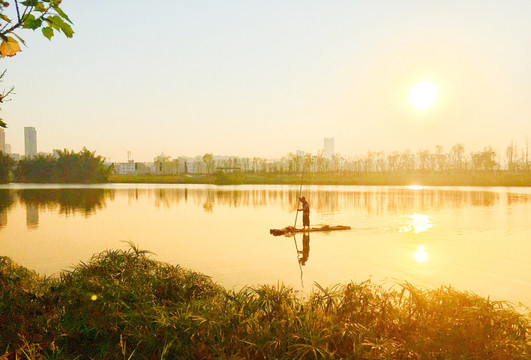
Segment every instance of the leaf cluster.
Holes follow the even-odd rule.
[[[19,1],[16,0],[0,2],[0,38],[2,41],[0,44],[0,56],[13,56],[20,51],[20,43],[24,44],[24,39],[14,31],[21,29],[29,29],[34,30],[41,29],[42,34],[50,40],[57,33],[63,33],[67,38],[71,38],[74,32],[71,26],[72,22],[68,16],[61,8],[61,0],[31,0]],[[15,16],[9,16],[5,10],[11,6],[15,6]]]

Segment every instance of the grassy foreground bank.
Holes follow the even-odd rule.
[[[308,185],[390,185],[407,186],[411,185],[434,186],[531,186],[531,172],[523,172],[517,173],[502,171],[464,171],[462,172],[450,172],[408,173],[403,174],[391,173],[353,173],[349,172],[327,173],[308,173],[304,175],[304,183]],[[295,185],[301,183],[301,174],[265,173],[217,173],[210,175],[187,175],[183,174],[171,175],[111,175],[109,181],[115,183],[162,183],[185,184],[208,184],[225,185],[248,184],[288,184]]]
[[[81,263],[69,272],[62,272],[57,278],[43,278],[4,257],[0,257],[0,358],[15,358],[15,353],[30,359],[260,359],[268,358],[297,359],[529,359],[531,355],[531,319],[505,304],[445,287],[425,292],[406,283],[388,291],[370,282],[352,283],[325,289],[319,287],[305,299],[286,286],[262,286],[233,291],[226,290],[203,275],[151,259],[147,252],[132,247],[127,251],[113,250],[94,255],[88,263]]]

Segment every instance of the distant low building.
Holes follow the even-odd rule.
[[[121,175],[131,175],[136,174],[137,169],[136,166],[135,162],[132,160],[129,161],[124,163],[114,163],[114,170],[116,174]]]
[[[152,162],[150,166],[148,162],[146,163],[139,162],[135,164],[136,166],[136,174],[141,175],[148,174],[152,173],[152,167],[151,169],[152,164]]]

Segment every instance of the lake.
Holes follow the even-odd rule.
[[[11,184],[0,186],[0,255],[11,257],[15,262],[45,275],[56,274],[106,249],[127,248],[126,240],[153,252],[156,259],[204,273],[223,286],[238,289],[246,285],[285,283],[305,293],[311,292],[314,282],[324,286],[352,281],[359,282],[368,279],[387,286],[407,281],[422,288],[433,288],[446,285],[496,299],[531,305],[531,188],[331,186],[307,186],[302,191],[310,203],[312,225],[350,225],[351,231],[315,232],[307,236],[286,237],[269,235],[269,229],[293,225],[299,188],[295,186],[219,186],[185,185],[111,184],[94,186],[24,185]]]

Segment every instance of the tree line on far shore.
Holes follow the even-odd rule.
[[[155,158],[154,162],[157,176],[163,174],[167,175],[183,173],[210,174],[217,172],[230,172],[239,171],[245,173],[291,174],[304,172],[309,173],[389,173],[393,174],[426,173],[453,171],[457,172],[480,171],[498,171],[518,172],[531,170],[531,165],[529,161],[529,145],[527,141],[520,149],[513,141],[503,153],[488,145],[479,151],[466,153],[463,144],[459,143],[453,146],[448,152],[444,152],[441,145],[435,146],[435,152],[426,149],[413,152],[409,150],[388,152],[378,151],[369,151],[365,154],[351,157],[345,157],[337,153],[328,158],[324,156],[322,151],[316,154],[306,153],[302,155],[290,153],[280,159],[229,157],[218,159],[211,153],[198,156],[192,161],[182,158],[171,159],[171,157],[162,155]],[[143,174],[139,169],[138,174]]]
[[[77,152],[67,150],[59,151],[54,155],[44,155],[40,154],[36,156],[24,158],[18,161],[13,160],[10,156],[0,151],[0,183],[7,183],[12,180],[16,182],[25,183],[100,183],[107,182],[110,174],[110,167],[104,164],[104,158],[84,148],[81,151]]]
[[[395,152],[388,153],[368,151],[365,155],[347,158],[335,153],[331,158],[325,158],[321,152],[316,155],[308,153],[301,155],[291,153],[277,160],[272,160],[258,157],[250,158],[227,157],[221,160],[217,159],[210,153],[199,156],[192,162],[163,156],[156,157],[154,162],[156,171],[155,175],[166,175],[186,173],[208,174],[239,171],[243,173],[264,174],[326,173],[379,174],[427,174],[453,172],[461,173],[503,171],[509,173],[531,172],[529,159],[528,144],[519,149],[513,141],[502,155],[489,145],[481,151],[466,153],[463,144],[457,144],[445,153],[441,146],[436,146],[434,152],[427,150]],[[23,183],[97,183],[108,182],[113,169],[112,165],[105,165],[103,157],[85,148],[78,152],[66,150],[60,151],[53,155],[40,155],[15,161],[7,154],[0,152],[0,183],[7,183],[11,181]],[[138,168],[137,175],[143,174]]]

